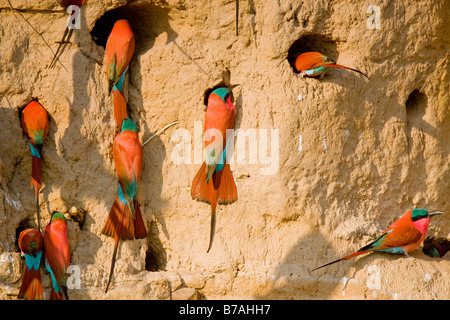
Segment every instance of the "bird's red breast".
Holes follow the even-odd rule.
[[[390,226],[385,232],[390,231],[386,238],[384,245],[388,245],[390,247],[401,247],[408,252],[415,250],[422,242],[426,236],[430,218],[423,218],[418,221],[414,222],[412,220],[412,211],[410,210],[401,217]]]
[[[230,100],[225,103],[220,97],[213,93],[209,97],[207,110],[205,116],[205,123],[204,130],[205,132],[210,129],[216,129],[220,131],[223,137],[223,148],[226,144],[226,130],[234,127],[235,120],[236,110]],[[208,145],[214,141],[207,141],[205,145]]]

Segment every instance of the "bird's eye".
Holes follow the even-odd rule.
[[[420,215],[412,217],[412,221],[417,221],[419,220],[427,217],[426,213],[425,215]]]

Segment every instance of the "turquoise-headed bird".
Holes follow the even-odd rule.
[[[427,255],[433,258],[442,258],[449,250],[450,252],[450,241],[446,239],[434,238],[429,238],[425,239],[424,244],[422,251]]]
[[[132,30],[127,20],[122,19],[117,21],[116,21],[108,38],[105,50],[105,62],[108,81],[108,92],[110,93],[113,87],[126,71],[133,55],[135,48],[135,38]]]
[[[70,265],[70,247],[67,232],[67,227],[66,220],[63,214],[59,212],[54,212],[51,217],[51,221],[47,226],[44,232],[45,267],[51,275],[52,287],[50,298],[50,300],[62,300],[63,294],[67,301],[69,299],[67,284],[67,269]]]
[[[42,149],[49,131],[49,117],[47,112],[43,106],[39,103],[37,99],[34,99],[19,110],[19,115],[23,131],[29,140],[32,156],[32,174],[31,184],[35,189],[36,205],[38,225],[38,229],[40,232],[39,196],[39,190],[41,186],[41,167]]]
[[[208,98],[207,110],[205,116],[205,121],[204,134],[212,133],[213,137],[206,141],[206,158],[196,175],[192,183],[191,192],[192,199],[205,202],[211,204],[211,214],[210,237],[207,253],[211,249],[214,235],[216,210],[217,203],[222,204],[229,204],[237,201],[237,187],[229,165],[226,162],[226,149],[228,145],[227,136],[227,129],[233,129],[235,121],[236,109],[231,100],[231,93],[229,89],[224,87],[219,87],[212,92]]]
[[[56,52],[49,66],[51,68],[55,65],[57,61],[64,51],[72,36],[74,28],[67,26],[64,31],[63,36],[60,42]],[[60,5],[67,9],[68,7],[73,5],[79,7],[79,8],[87,2],[87,0],[56,0]],[[79,13],[72,8],[71,16],[72,22],[71,20],[71,25],[75,25],[74,19],[78,19]]]
[[[443,213],[438,211],[430,212],[421,208],[409,210],[401,217],[386,229],[383,234],[367,245],[355,252],[342,258],[313,269],[313,271],[338,262],[345,260],[373,251],[386,252],[396,254],[403,254],[407,255],[419,247],[426,237],[431,217]]]
[[[119,241],[124,240],[140,239],[146,237],[147,233],[140,210],[140,206],[137,199],[138,189],[138,184],[141,174],[143,162],[143,154],[136,126],[132,119],[128,118],[122,122],[121,132],[116,137],[113,144],[113,155],[116,171],[119,181],[119,190],[106,222],[102,231],[106,236],[114,237],[115,241],[110,273],[105,293],[107,293],[113,275]]]
[[[25,267],[22,282],[18,296],[19,299],[36,300],[43,300],[43,289],[40,271],[40,266],[43,250],[43,236],[37,229],[25,229],[19,234],[18,244],[21,251],[25,258]]]
[[[298,55],[295,61],[295,68],[297,72],[299,72],[302,77],[315,77],[320,76],[324,74],[331,68],[341,68],[359,73],[368,79],[370,79],[367,75],[360,71],[356,69],[351,68],[341,65],[337,64],[332,60],[320,53],[316,52],[308,52]]]

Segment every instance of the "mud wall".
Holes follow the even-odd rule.
[[[55,68],[47,68],[67,23],[67,14],[54,0],[10,0],[16,11],[12,11],[7,1],[0,2],[0,125],[2,129],[0,148],[0,298],[16,300],[24,262],[16,243],[19,231],[36,225],[33,191],[30,187],[31,154],[18,119],[17,107],[36,96],[51,116],[50,131],[43,153],[43,188],[40,194],[42,225],[47,225],[54,210],[67,213],[72,265],[78,266],[80,283],[68,292],[75,299],[440,299],[450,299],[450,257],[430,258],[419,249],[407,257],[376,253],[347,261],[316,271],[310,269],[355,251],[376,237],[407,210],[417,207],[450,212],[450,144],[449,3],[444,1],[367,1],[352,3],[345,1],[240,1],[239,36],[235,35],[235,1],[178,0],[156,1],[91,1],[79,11],[80,29],[76,29],[70,44]],[[112,155],[115,125],[103,62],[105,42],[113,22],[120,17],[128,19],[136,36],[136,48],[124,86],[129,114],[136,121],[142,142],[169,123],[179,121],[144,146],[144,167],[138,193],[148,233],[148,238],[121,243],[112,286],[105,295],[114,240],[100,234],[118,189]],[[205,110],[205,91],[221,83],[239,85],[233,90],[237,112],[235,127],[248,141],[236,149],[233,168],[239,200],[229,206],[219,206],[213,250],[206,254],[209,232],[209,205],[191,200],[189,191],[192,180],[200,165],[201,131]],[[291,55],[301,51],[320,51],[342,64],[365,71],[371,80],[345,70],[330,70],[322,80],[301,78],[291,69]],[[429,236],[449,240],[450,217],[446,214],[432,219]],[[46,297],[50,289],[49,275],[42,271]],[[86,214],[82,225],[74,219],[81,208]]]

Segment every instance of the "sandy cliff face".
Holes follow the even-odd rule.
[[[15,299],[19,290],[24,260],[20,256],[16,238],[22,229],[37,226],[33,192],[30,186],[31,154],[18,119],[17,107],[36,96],[50,114],[50,131],[43,153],[43,188],[40,194],[42,225],[47,225],[52,211],[59,210],[69,218],[81,209],[86,213],[83,223],[68,219],[72,264],[78,268],[79,287],[73,281],[69,295],[75,299],[185,299],[190,298],[335,299],[450,299],[450,257],[430,258],[418,248],[409,258],[377,253],[343,262],[311,273],[311,269],[361,248],[410,208],[421,207],[448,213],[432,219],[428,235],[448,240],[450,224],[450,54],[449,2],[442,1],[392,1],[351,3],[344,1],[240,1],[239,36],[235,36],[235,1],[178,0],[156,1],[132,1],[106,0],[90,1],[80,12],[80,27],[54,69],[48,68],[53,53],[43,39],[55,50],[68,20],[64,10],[54,0],[10,0],[19,11],[12,11],[6,1],[0,2],[0,121],[2,141],[0,145],[0,298]],[[137,122],[141,142],[172,121],[180,121],[143,147],[144,165],[139,194],[143,216],[149,233],[146,239],[124,242],[120,245],[113,283],[108,294],[104,295],[114,240],[100,234],[118,189],[112,155],[115,125],[103,62],[105,41],[114,20],[128,18],[136,37],[136,48],[126,80],[125,91],[130,116]],[[221,83],[240,85],[233,89],[237,114],[235,127],[249,142],[235,146],[233,169],[239,196],[237,203],[218,207],[216,233],[212,250],[206,254],[209,232],[209,205],[191,200],[189,191],[192,180],[200,165],[198,158],[205,107],[205,91]],[[294,73],[289,61],[294,52],[319,50],[342,64],[365,71],[371,80],[342,69],[331,70],[322,80],[301,78]],[[45,293],[49,297],[49,275],[42,271]],[[380,9],[379,21],[375,10],[366,13],[372,3]],[[34,32],[23,18],[41,34]]]

